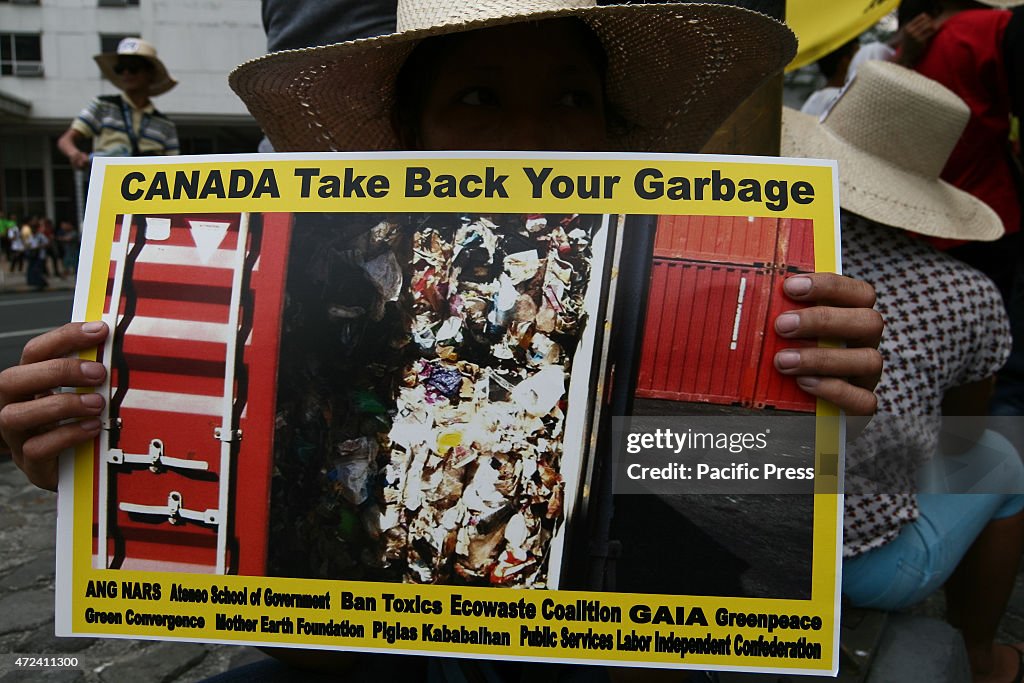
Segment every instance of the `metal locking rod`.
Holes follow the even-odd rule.
[[[150,441],[148,454],[136,454],[126,453],[120,449],[109,449],[107,456],[107,462],[114,465],[130,464],[148,465],[151,471],[159,472],[165,469],[194,470],[206,471],[210,468],[207,462],[199,460],[190,460],[166,456],[162,440],[154,439]]]
[[[167,517],[169,523],[174,525],[181,524],[183,520],[187,520],[208,525],[219,526],[221,522],[220,510],[215,509],[209,509],[202,511],[186,509],[183,505],[183,500],[180,492],[171,491],[168,496],[167,505],[163,506],[157,505],[146,505],[123,502],[119,504],[119,509],[127,513],[160,516]]]

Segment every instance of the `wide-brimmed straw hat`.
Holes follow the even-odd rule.
[[[941,172],[970,118],[970,109],[958,96],[937,82],[895,64],[881,61],[866,61],[831,109],[821,119],[788,109],[783,112],[782,155],[838,160],[841,207],[879,223],[934,237],[985,241],[997,239],[1004,231],[1002,220],[986,203],[940,179]]]
[[[1007,9],[1019,6],[1024,4],[1024,0],[978,0],[983,4],[991,7]]]
[[[153,97],[162,94],[177,86],[177,81],[170,76],[165,66],[157,56],[156,48],[149,42],[139,38],[129,37],[121,40],[115,52],[108,52],[95,55],[94,58],[105,77],[116,85],[119,89],[123,89],[123,83],[122,76],[116,73],[115,67],[119,57],[128,56],[143,58],[152,65],[154,71],[148,94]]]
[[[582,19],[601,41],[607,54],[606,95],[610,104],[629,125],[609,141],[613,150],[697,152],[726,118],[768,76],[778,72],[795,56],[796,38],[784,24],[756,12],[732,6],[686,3],[597,6],[594,0],[398,0],[396,34],[312,48],[274,53],[241,65],[232,72],[228,81],[250,110],[278,151],[361,151],[398,149],[399,143],[392,128],[395,79],[407,56],[425,38],[522,22],[571,17]]]

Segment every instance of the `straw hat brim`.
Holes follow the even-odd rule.
[[[810,158],[836,159],[839,166],[839,197],[841,207],[878,223],[933,237],[979,241],[993,241],[1004,234],[1002,219],[986,203],[942,180],[911,172],[885,159],[865,152],[834,135],[815,117],[787,108],[783,111],[782,156]]]
[[[602,6],[520,14],[416,30],[314,48],[276,52],[246,63],[233,70],[228,82],[250,110],[278,151],[366,151],[398,149],[399,143],[392,128],[395,77],[412,49],[424,38],[515,23],[576,16],[586,22],[602,42],[607,54],[606,99],[629,125],[626,131],[611,134],[610,150],[698,152],[718,127],[766,78],[780,71],[796,53],[796,38],[786,26],[769,17],[746,9],[723,5],[676,3],[668,4]]]
[[[177,85],[177,81],[170,76],[162,61],[155,57],[139,54],[124,54],[128,56],[139,57],[146,60],[153,65],[154,71],[153,79],[149,88],[148,96],[157,96],[167,92]],[[94,59],[105,77],[117,87],[123,90],[123,78],[114,71],[114,66],[121,55],[115,52],[94,55]]]
[[[978,0],[983,4],[995,8],[1008,9],[1016,7],[1024,4],[1024,0]]]

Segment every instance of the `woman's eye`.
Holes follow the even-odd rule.
[[[594,97],[590,92],[584,90],[568,91],[559,98],[558,105],[573,108],[587,108],[592,107],[595,101]]]
[[[496,106],[498,102],[497,94],[492,90],[488,88],[474,87],[463,92],[459,99],[459,103],[471,106]]]

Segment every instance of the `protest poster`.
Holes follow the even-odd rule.
[[[660,217],[727,219],[737,246],[705,246],[667,265],[697,272],[742,272],[727,285],[703,284],[700,297],[722,315],[676,319],[674,337],[689,329],[707,341],[724,332],[734,356],[721,367],[753,367],[770,384],[785,383],[761,362],[775,343],[764,323],[789,265],[775,258],[738,271],[718,257],[744,247],[743,233],[760,234],[773,254],[804,234],[806,270],[838,270],[834,163],[763,158],[632,154],[295,154],[98,160],[93,170],[74,318],[106,321],[113,333],[94,357],[109,369],[102,434],[61,463],[57,605],[57,634],[166,639],[615,665],[835,673],[838,660],[841,426],[834,408],[821,403],[810,416],[806,467],[771,458],[775,414],[747,415],[710,431],[700,413],[688,427],[634,424],[613,414],[611,396],[635,384],[631,371],[617,375],[616,339],[640,333],[621,324],[623,310],[651,309],[667,288],[657,284],[658,241],[648,298],[628,286],[641,233]],[[742,480],[758,495],[766,479],[806,494],[807,547],[793,551],[808,570],[799,590],[762,594],[700,593],[672,581],[672,569],[651,546],[632,588],[594,580],[587,549],[602,534],[613,497],[723,493],[714,484]],[[661,519],[636,514],[625,530],[671,533]],[[704,432],[712,439],[689,451],[690,465],[666,460]],[[755,391],[738,402],[757,411],[772,402]],[[672,357],[643,367],[674,366]]]

